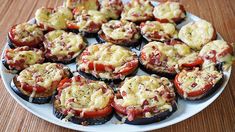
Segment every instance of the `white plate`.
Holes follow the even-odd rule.
[[[85,126],[74,124],[69,122],[65,122],[56,118],[53,114],[52,109],[52,104],[45,104],[41,105],[35,104],[30,103],[24,100],[14,93],[10,87],[10,83],[14,75],[7,72],[5,68],[1,63],[0,65],[1,75],[5,86],[7,90],[14,99],[22,106],[30,112],[39,117],[47,121],[60,126],[76,130],[85,131],[145,131],[157,129],[165,127],[179,122],[185,120],[190,117],[196,114],[204,109],[214,101],[221,94],[225,87],[228,82],[231,72],[231,68],[227,71],[224,72],[225,78],[223,83],[221,87],[213,94],[210,97],[200,101],[194,101],[192,102],[179,99],[178,104],[178,110],[172,115],[168,118],[160,122],[150,124],[146,125],[135,125],[121,124],[117,124],[118,120],[114,117],[110,121],[103,125]],[[179,28],[188,23],[188,22],[200,20],[197,16],[187,13],[187,17],[185,21],[176,27]],[[74,72],[75,68],[75,64],[72,64],[68,65]],[[89,43],[96,43],[96,39],[88,39]],[[217,32],[218,38],[218,39],[222,39],[222,38]],[[5,51],[5,49],[9,48],[7,44],[6,45],[3,51]],[[153,4],[156,5],[155,1]],[[4,53],[5,52],[3,52],[2,57]]]

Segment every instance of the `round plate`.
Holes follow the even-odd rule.
[[[10,74],[3,65],[1,62],[0,67],[0,68],[2,79],[7,90],[14,99],[22,106],[30,112],[39,117],[47,121],[60,126],[76,130],[85,131],[147,131],[162,128],[179,122],[185,120],[190,117],[196,114],[204,109],[208,106],[221,94],[229,80],[229,78],[231,73],[231,69],[230,67],[228,71],[224,71],[225,78],[223,83],[219,89],[213,94],[209,97],[203,100],[197,101],[187,101],[180,99],[179,98],[178,105],[178,110],[172,115],[168,118],[160,122],[158,122],[146,125],[136,125],[120,124],[118,120],[114,117],[108,122],[102,125],[86,126],[79,125],[68,122],[65,122],[57,118],[53,115],[52,106],[52,104],[41,104],[43,105],[33,104],[28,102],[24,100],[14,93],[10,86],[11,81],[14,76],[14,74]],[[184,25],[190,22],[200,20],[197,16],[187,13],[187,17],[181,24],[177,25],[178,30],[179,29]],[[89,44],[97,43],[96,39],[94,38],[89,38],[88,40]],[[75,71],[75,64],[69,64],[68,66],[70,67],[72,71]],[[139,70],[137,74],[147,74],[140,70]],[[134,48],[136,49],[131,49],[136,52],[139,53],[139,49]],[[218,39],[222,39],[222,38],[217,32]],[[5,48],[2,50],[5,51],[5,49],[9,48],[7,44],[6,44]],[[157,5],[157,3],[153,1],[153,5]],[[32,19],[32,20],[28,22],[34,22],[34,19]],[[3,51],[2,56],[2,58],[4,53]],[[125,2],[128,0],[124,0]],[[142,46],[138,47],[141,48]]]

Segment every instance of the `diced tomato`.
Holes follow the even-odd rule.
[[[203,88],[189,92],[186,93],[188,97],[196,97],[204,94],[208,91],[213,87],[212,84],[208,83],[209,84],[206,84]],[[178,93],[182,96],[184,96],[185,92],[183,88],[182,89],[178,80],[179,74],[177,74],[174,80],[174,83],[176,87]]]
[[[187,63],[182,64],[183,67],[193,67],[198,66],[202,64],[203,64],[204,61],[203,60],[201,57],[199,57],[194,60],[194,61]]]

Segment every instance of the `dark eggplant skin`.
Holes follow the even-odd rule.
[[[115,43],[111,41],[106,40],[104,33],[103,33],[101,29],[98,33],[97,37],[96,35],[96,41],[97,39],[98,43],[102,43],[109,42],[122,46],[131,47],[135,47],[141,44],[142,42],[142,37],[141,37],[137,40],[126,40],[126,42],[119,43]],[[105,37],[102,37],[103,36]]]
[[[100,125],[105,123],[109,121],[113,117],[113,113],[105,117],[95,118],[82,118],[75,116],[69,118],[68,121],[69,121],[76,124],[87,125]],[[54,104],[53,107],[53,113],[57,118],[62,120],[63,119],[67,116],[63,114],[58,110],[54,107]]]
[[[77,29],[67,29],[68,32],[78,33],[76,34],[80,33],[83,37],[91,38],[95,38],[97,35],[97,33],[92,32],[80,31]]]
[[[177,73],[172,73],[157,71],[152,69],[145,66],[142,62],[140,58],[141,54],[139,56],[139,60],[140,66],[139,64],[140,69],[150,74],[156,74],[160,76],[166,77],[170,79],[174,79],[174,77],[175,77]]]
[[[12,43],[9,37],[9,34],[7,37],[7,42],[9,47],[12,49],[16,48],[17,47],[13,44],[15,43]]]
[[[10,84],[11,87],[14,92],[19,96],[25,100],[31,103],[39,104],[43,104],[48,103],[50,102],[54,93],[51,94],[51,95],[43,97],[31,97],[23,93],[20,89],[20,85],[18,81],[17,80],[17,76],[15,76],[12,80]],[[66,67],[65,72],[66,72],[66,76],[68,77],[72,77],[73,75],[71,71]],[[56,92],[55,90],[54,92]]]
[[[221,88],[222,83],[223,84],[225,76],[224,78],[224,74],[223,74],[221,79],[208,91],[204,94],[196,97],[183,97],[182,95],[178,94],[177,89],[176,92],[180,98],[188,101],[197,101],[205,99],[209,97],[214,93],[220,88]]]
[[[106,83],[110,84],[111,83],[118,84],[124,80],[125,79],[121,80],[123,79],[106,79],[98,78],[93,75],[89,73],[84,72],[80,70],[77,70],[80,75],[86,78],[93,80],[100,81],[104,81]],[[138,69],[138,67],[134,72],[126,76],[127,77],[133,76],[137,73]]]
[[[16,82],[16,78],[15,76],[12,80],[10,85],[13,91],[19,96],[25,100],[29,102],[31,103],[39,104],[43,104],[48,103],[51,101],[52,96],[44,97],[31,98],[30,96],[28,96],[21,92],[19,88],[16,87],[18,87]],[[30,101],[30,97],[31,99],[31,102]]]
[[[160,113],[157,114],[152,117],[148,118],[137,118],[132,121],[130,121],[127,119],[123,122],[125,123],[135,125],[144,125],[153,123],[161,121],[167,118],[173,114],[177,109],[177,105],[176,101],[173,101],[171,107],[172,105],[172,110],[169,110],[169,109]],[[123,115],[119,113],[115,112],[115,116],[118,120],[122,121],[122,120],[124,116],[125,115]]]
[[[7,63],[7,62],[4,57],[2,60],[2,63],[9,72],[15,74],[17,74],[21,71],[14,69],[10,69],[8,64]]]

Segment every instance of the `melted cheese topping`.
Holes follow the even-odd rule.
[[[121,15],[121,19],[132,21],[134,22],[139,21],[148,20],[146,19],[152,18],[153,14],[152,15],[153,7],[149,1],[147,0],[131,0],[130,2],[124,5],[124,7],[123,11]]]
[[[50,27],[56,29],[65,29],[67,28],[66,21],[68,20],[72,20],[73,16],[72,12],[67,8],[65,7],[59,7],[54,11],[53,11],[50,9],[48,9],[44,7],[43,7],[39,9],[38,9],[35,14],[35,18],[38,24],[43,24],[45,28]]]
[[[136,25],[134,23],[126,21],[112,20],[110,21],[109,22],[102,25],[102,28],[101,28],[106,37],[109,37],[115,40],[123,39],[128,40],[128,39],[131,40],[137,40],[141,37]]]
[[[178,33],[174,24],[168,23],[161,23],[157,21],[147,21],[147,22],[143,24],[145,25],[141,27],[141,33],[146,37],[150,39],[157,40],[164,40],[172,38],[177,38]],[[159,37],[160,35],[160,39]]]
[[[216,40],[211,42],[210,42],[204,46],[203,47],[200,52],[199,55],[204,58],[205,61],[204,62],[203,67],[205,68],[211,65],[213,65],[214,62],[210,61],[209,58],[211,58],[215,56],[216,57],[216,61],[219,62],[225,62],[225,67],[223,68],[227,69],[226,68],[231,66],[232,64],[233,59],[232,52],[233,51],[227,52],[229,51],[225,52],[225,51],[232,47],[229,46],[228,43],[222,40]],[[215,54],[214,55],[212,51],[214,51]]]
[[[77,12],[84,10],[98,10],[99,6],[99,4],[98,0],[65,0],[64,3],[65,7],[72,9],[77,8],[75,9],[80,10]]]
[[[17,77],[17,81],[18,81],[22,84],[27,84],[34,87],[39,86],[46,88],[48,90],[50,90],[52,85],[54,81],[60,81],[62,78],[64,74],[64,70],[63,69],[59,64],[53,63],[45,63],[43,64],[36,64],[32,65],[29,67],[20,72],[19,76]]]
[[[146,60],[141,60],[144,65],[148,64],[151,59],[154,58],[159,58],[154,62],[153,63],[155,64],[152,64],[154,69],[162,71],[166,71],[170,70],[171,72],[175,72],[175,68],[177,67],[178,63],[179,60],[184,56],[186,56],[191,53],[191,51],[189,47],[187,45],[183,44],[168,45],[164,43],[160,42],[154,42],[156,41],[152,42],[151,42],[144,46],[141,52],[141,53],[145,53],[146,57]]]
[[[69,53],[73,53],[73,56],[77,56],[82,50],[86,45],[86,44],[83,40],[83,39],[81,35],[70,32],[68,33],[62,30],[54,30],[45,35],[46,41],[48,42],[44,43],[44,47],[49,50],[50,50],[50,55],[61,56],[67,56],[67,57],[71,54]]]
[[[35,50],[37,49],[32,50],[28,49],[30,48],[25,46],[24,47],[20,47],[15,49],[7,49],[6,54],[7,65],[8,63],[10,68],[14,68],[15,68],[19,70],[23,70],[21,69],[24,68],[28,67],[33,64],[40,63],[42,63],[44,60],[43,56],[43,52],[40,50]],[[17,64],[12,67],[11,66],[11,64]],[[24,60],[24,62],[21,61]]]
[[[42,40],[43,38],[43,32],[39,29],[41,28],[38,28],[36,24],[23,23],[21,24],[16,25],[12,32],[13,32],[14,35],[14,39],[21,42],[27,42],[35,40]]]
[[[192,48],[199,50],[201,49],[203,45],[204,45],[213,39],[215,31],[211,23],[208,22],[204,20],[200,20],[198,21],[189,23],[182,27],[179,32],[179,38],[184,42],[190,46]]]
[[[100,11],[105,14],[106,17],[109,18],[114,19],[118,19],[120,16],[123,9],[123,4],[121,0],[102,0],[101,4],[101,8]]]
[[[196,70],[190,71],[186,71],[184,70],[178,74],[178,81],[180,85],[180,87],[186,92],[184,93],[188,93],[190,92],[199,90],[204,88],[206,85],[211,84],[213,87],[222,77],[222,73],[219,72],[215,70],[214,69],[212,66],[211,68],[204,70],[200,71],[199,68],[194,69]]]
[[[185,14],[182,9],[180,9],[181,4],[177,2],[166,2],[164,3],[157,5],[159,6],[154,7],[154,9],[153,13],[155,18],[162,19],[166,19],[170,22],[174,22],[173,19],[176,18],[182,18],[182,19],[186,17]]]
[[[193,62],[197,59],[199,55],[198,52],[193,52],[191,53],[186,56],[185,56],[178,61],[179,66],[181,66],[183,64],[188,64]]]
[[[82,78],[81,77],[81,81],[77,82],[73,77],[72,79],[72,83],[67,87],[63,89],[59,98],[60,100],[60,104],[63,110],[64,109],[68,109],[72,108],[73,110],[86,111],[91,111],[99,109],[102,109],[109,105],[109,103],[112,97],[113,97],[113,93],[111,89],[103,82],[99,81],[88,81]],[[106,92],[102,92],[104,91],[101,89],[106,89]]]
[[[114,73],[116,73],[125,67],[125,63],[134,59],[137,59],[135,53],[127,49],[117,45],[114,45],[110,43],[106,43],[102,44],[98,44],[89,46],[86,50],[89,52],[89,55],[83,56],[81,56],[80,60],[86,60],[91,61],[98,64],[111,65],[115,68],[115,69],[112,74],[111,72],[100,72],[99,75],[102,78],[111,78],[113,73]],[[91,73],[96,72],[95,70],[93,71],[89,71],[88,64],[86,63],[79,62],[78,67],[79,65],[78,69],[85,69],[87,73],[88,72],[92,72]],[[96,74],[98,73],[93,73]]]
[[[116,103],[124,107],[130,107],[141,108],[146,101],[149,103],[144,105],[156,108],[160,110],[171,107],[170,103],[169,102],[174,100],[175,96],[173,85],[168,79],[163,77],[161,78],[157,78],[150,76],[136,76],[131,78],[125,79],[124,83],[120,88],[119,90],[122,95],[123,99],[114,98],[115,103]],[[171,95],[171,98],[169,98],[165,95]],[[124,93],[126,94],[124,96],[123,92]]]
[[[75,21],[72,21],[78,26],[80,31],[94,32],[98,32],[100,29],[102,24],[106,22],[107,22],[107,20],[105,14],[101,13],[100,11],[92,10],[87,11],[83,10],[81,14],[77,16],[75,16]]]

